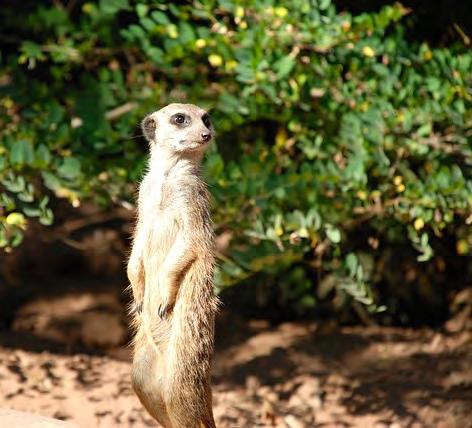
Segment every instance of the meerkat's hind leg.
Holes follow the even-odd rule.
[[[134,391],[145,408],[164,428],[174,428],[169,418],[162,394],[162,380],[158,375],[159,368],[156,367],[157,357],[156,352],[150,345],[143,345],[134,356],[132,366],[131,380]]]
[[[182,387],[168,389],[165,398],[166,409],[173,428],[216,428],[212,412],[211,402],[208,401],[208,397],[202,396]]]

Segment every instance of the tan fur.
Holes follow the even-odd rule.
[[[143,131],[150,143],[150,160],[148,170],[140,186],[138,202],[138,216],[133,245],[128,264],[128,274],[133,294],[133,322],[136,329],[132,373],[133,388],[144,406],[153,417],[166,428],[215,427],[212,411],[210,380],[210,368],[213,351],[214,323],[217,301],[213,291],[214,237],[209,211],[209,195],[200,175],[200,164],[203,153],[209,142],[202,139],[202,134],[210,134],[207,138],[213,138],[214,129],[201,121],[205,111],[196,106],[187,104],[172,104],[144,118]],[[179,113],[185,114],[189,121],[184,127],[171,121]]]

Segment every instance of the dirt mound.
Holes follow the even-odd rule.
[[[263,321],[226,320],[218,326],[219,336],[214,368],[214,402],[215,416],[219,427],[286,427],[291,428],[314,427],[472,427],[472,355],[470,334],[466,332],[449,336],[428,330],[407,330],[370,327],[346,328],[331,332],[323,332],[317,325],[288,323],[273,328]],[[36,413],[74,422],[82,427],[143,427],[156,425],[142,408],[131,389],[129,377],[130,365],[128,348],[117,348],[104,355],[55,353],[26,350],[28,342],[15,344],[15,350],[8,346],[13,342],[8,335],[17,333],[4,333],[0,350],[0,406]],[[235,322],[238,326],[238,334],[233,334]]]

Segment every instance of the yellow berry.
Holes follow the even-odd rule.
[[[308,238],[309,236],[309,232],[307,228],[303,227],[302,228],[298,230],[298,235],[303,238]]]
[[[93,13],[95,8],[94,4],[90,3],[84,3],[82,7],[82,11],[87,14],[91,14]]]
[[[278,17],[282,18],[288,15],[288,10],[284,7],[276,7],[275,9],[274,7],[274,12]]]
[[[199,38],[201,39],[197,39],[195,43],[195,46],[200,49],[205,47],[207,43],[206,40]]]
[[[461,239],[457,241],[456,246],[456,250],[459,255],[463,255],[467,254],[469,250],[469,246],[467,241],[463,239]]]
[[[167,32],[170,38],[174,39],[178,38],[179,34],[178,30],[176,26],[177,25],[171,24],[167,26]]]
[[[243,7],[239,6],[238,6],[235,11],[235,17],[242,18],[244,16],[245,12]]]
[[[208,56],[208,60],[212,67],[218,67],[222,65],[223,63],[223,59],[220,55],[216,54],[212,54]]]
[[[426,62],[427,61],[431,60],[433,56],[431,50],[427,49],[423,54],[423,58]]]
[[[13,225],[19,227],[23,229],[26,227],[26,220],[23,214],[14,212],[10,214],[6,217],[5,222],[9,225]]]
[[[375,52],[371,47],[367,46],[366,46],[362,49],[362,53],[366,56],[369,57],[373,57],[375,56]]]
[[[415,230],[419,230],[423,228],[425,224],[424,223],[423,219],[419,218],[417,218],[414,222],[414,226]]]
[[[229,60],[228,62],[227,60],[225,64],[226,70],[230,71],[234,70],[237,66],[238,65],[237,61],[233,60]]]

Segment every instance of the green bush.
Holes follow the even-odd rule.
[[[69,3],[71,7],[36,3],[2,7],[2,50],[0,80],[0,246],[8,250],[21,242],[23,231],[34,218],[46,225],[53,223],[52,198],[67,198],[75,207],[88,198],[102,205],[129,203],[146,161],[137,143],[137,123],[146,113],[172,101],[193,102],[210,109],[220,137],[206,160],[206,174],[214,199],[214,215],[217,231],[231,237],[230,248],[222,255],[216,283],[221,287],[265,274],[275,279],[283,297],[302,310],[315,306],[316,299],[333,293],[343,302],[358,301],[377,311],[375,285],[386,279],[379,254],[381,248],[414,249],[418,260],[426,263],[434,254],[432,242],[446,233],[454,239],[458,255],[470,254],[472,213],[471,86],[472,53],[463,46],[437,49],[407,42],[400,21],[407,12],[400,4],[385,7],[379,12],[355,16],[337,12],[329,0],[257,1],[205,0],[176,4],[158,1],[104,0]]]

